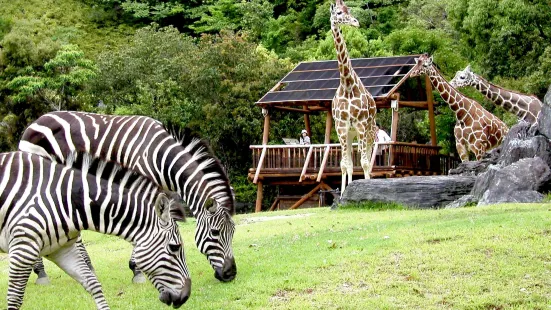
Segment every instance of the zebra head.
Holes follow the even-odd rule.
[[[202,227],[196,231],[195,238],[201,252],[206,255],[208,260],[215,272],[214,274],[215,278],[223,282],[228,282],[234,279],[237,273],[237,270],[231,244],[235,230],[235,225],[232,218],[232,213],[230,208],[222,203],[209,199],[206,203],[206,207],[198,218],[197,228]],[[232,207],[233,205],[233,196],[232,199]]]
[[[141,236],[135,243],[135,250],[134,254],[136,265],[150,280],[160,293],[159,300],[166,304],[178,308],[186,302],[190,295],[191,289],[191,281],[184,254],[183,243],[176,220],[181,220],[184,218],[183,211],[180,204],[173,200],[168,198],[167,195],[161,192],[158,195],[155,201],[155,210],[156,216],[154,216],[155,228],[150,234]]]
[[[463,70],[457,71],[455,77],[450,81],[450,85],[456,88],[468,86],[475,86],[476,84],[476,79],[474,74],[471,69],[470,65]]]

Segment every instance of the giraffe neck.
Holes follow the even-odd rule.
[[[495,85],[478,75],[474,74],[475,78],[474,83],[475,81],[474,87],[479,91],[487,98],[493,102],[497,105],[502,107],[508,111],[514,113],[518,115],[524,112],[529,110],[528,104],[534,100],[529,96],[508,90],[502,88]]]
[[[433,87],[437,89],[441,95],[442,99],[446,102],[455,113],[458,120],[462,120],[468,113],[472,105],[471,101],[466,97],[457,91],[454,87],[450,85],[447,81],[435,67],[431,67],[427,73]]]
[[[340,74],[340,84],[344,87],[345,91],[351,91],[352,86],[356,84],[357,76],[352,67],[351,61],[349,57],[345,41],[339,26],[332,21],[331,23],[331,27],[333,35],[335,48],[337,53],[338,66]]]

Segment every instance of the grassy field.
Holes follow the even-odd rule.
[[[400,210],[370,211],[353,208],[334,211],[324,208],[236,216],[237,230],[233,241],[239,276],[231,283],[220,283],[213,276],[213,271],[193,243],[194,222],[190,220],[182,225],[188,263],[193,277],[192,296],[182,308],[199,309],[550,309],[551,295],[551,204],[524,204],[445,210]],[[158,294],[151,284],[133,285],[127,263],[131,249],[128,244],[116,238],[93,233],[85,233],[84,237],[111,309],[166,309],[158,300]],[[95,309],[92,298],[75,282],[54,265],[46,261],[53,284],[43,287],[33,284],[36,277],[32,275],[26,294],[23,309]],[[0,294],[6,295],[8,267],[6,255],[0,254]]]

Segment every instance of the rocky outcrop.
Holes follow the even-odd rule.
[[[551,178],[551,170],[547,164],[539,157],[533,158],[524,158],[514,163],[503,168],[496,166],[491,166],[487,172],[478,176],[471,192],[471,195],[478,200],[478,205],[485,205],[506,202],[537,202],[543,200],[543,195],[539,192],[544,188]]]
[[[341,203],[346,203],[366,201],[392,203],[397,203],[408,207],[419,208],[440,208],[456,200],[470,192],[475,181],[475,177],[471,176],[416,176],[412,177],[387,179],[368,179],[356,180],[349,184],[341,199]]]

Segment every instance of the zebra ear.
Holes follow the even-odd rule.
[[[466,67],[465,71],[467,72],[471,72],[471,68],[470,64]]]
[[[162,193],[159,193],[155,202],[155,210],[157,214],[161,220],[167,223],[170,222],[171,218],[170,205],[170,200],[167,196],[166,194],[161,192]]]

